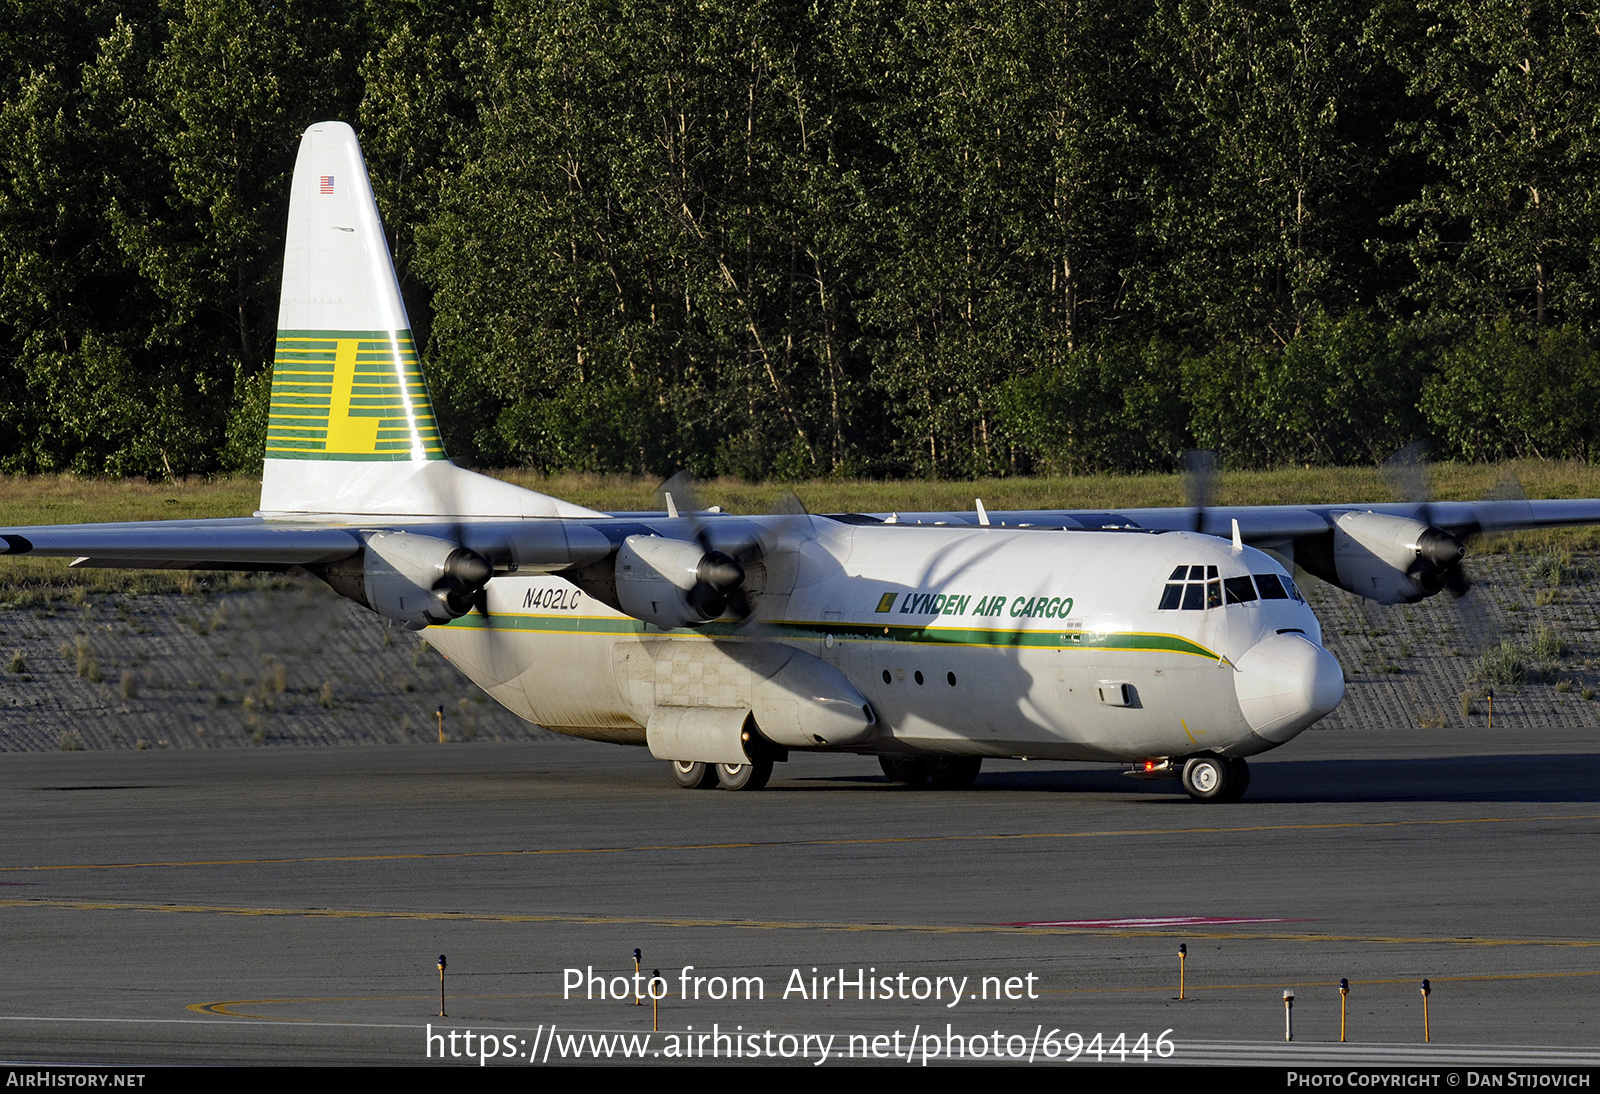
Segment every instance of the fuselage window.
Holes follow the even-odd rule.
[[[1158,610],[1176,610],[1180,608],[1184,586],[1180,584],[1169,584],[1165,587]]]
[[[1207,583],[1206,588],[1207,592],[1206,603],[1206,609],[1221,607],[1223,603],[1222,588],[1220,581],[1212,580]]]
[[[1226,602],[1231,605],[1256,601],[1257,597],[1255,589],[1249,576],[1228,578],[1223,580],[1226,596]]]
[[[1204,594],[1205,586],[1200,583],[1193,583],[1186,586],[1182,610],[1204,610]]]

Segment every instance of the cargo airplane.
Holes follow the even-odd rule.
[[[329,121],[304,132],[293,176],[260,507],[253,518],[0,529],[6,553],[72,557],[76,566],[307,571],[373,612],[417,631],[500,703],[527,720],[576,737],[649,747],[682,786],[758,790],[793,750],[875,755],[892,781],[965,787],[988,756],[1121,762],[1144,774],[1177,776],[1196,800],[1236,800],[1248,785],[1247,757],[1281,745],[1339,705],[1344,678],[1285,563],[1385,605],[1464,589],[1462,539],[1484,529],[1600,522],[1600,500],[1064,511],[745,516],[703,510],[666,492],[665,512],[602,513],[468,471],[447,460],[358,143],[350,126]]]

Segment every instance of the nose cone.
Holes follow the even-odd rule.
[[[1342,669],[1330,653],[1301,634],[1275,634],[1260,641],[1236,661],[1235,688],[1241,711],[1255,734],[1280,745],[1337,707],[1345,692]]]

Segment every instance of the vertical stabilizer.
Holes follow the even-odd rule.
[[[597,516],[594,512],[454,467],[446,457],[360,148],[352,128],[341,122],[322,122],[303,133],[292,182],[262,487],[261,512],[417,516]]]

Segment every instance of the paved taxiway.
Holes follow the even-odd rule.
[[[1552,1054],[1600,1043],[1600,733],[1508,726],[1488,731],[1313,732],[1254,763],[1250,797],[1237,805],[1194,805],[1172,784],[1136,784],[1103,767],[994,763],[970,792],[905,792],[884,784],[870,759],[810,756],[780,767],[766,793],[682,792],[643,751],[575,742],[0,755],[0,1061],[422,1063],[425,1028],[509,1032],[530,1044],[539,1029],[649,1031],[649,1007],[561,997],[566,967],[629,974],[633,947],[670,978],[662,1028],[826,1035],[908,1035],[914,1030],[1035,1038],[1036,1031],[1172,1036],[1180,1059],[1246,1059],[1283,1035],[1282,989],[1293,987],[1298,1041],[1337,1041],[1340,976],[1352,981],[1349,1059],[1379,1059],[1422,1036],[1421,978],[1431,977],[1430,1022],[1440,1052]],[[918,978],[1033,978],[1037,999],[937,1001],[781,998],[795,968],[809,984],[816,975]],[[764,1001],[678,999],[682,966],[708,977],[762,977]],[[1017,928],[1008,924],[1185,916],[1274,922]],[[437,1018],[437,954],[448,954],[449,1019]],[[1177,1002],[1178,943],[1188,945],[1188,1001]]]

